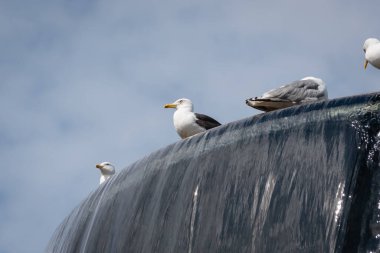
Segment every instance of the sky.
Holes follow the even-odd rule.
[[[96,162],[111,161],[119,170],[159,149],[180,140],[172,124],[173,109],[164,109],[163,105],[183,97],[191,98],[195,111],[209,115],[223,124],[261,113],[245,105],[245,98],[259,96],[268,90],[307,76],[321,77],[326,83],[330,98],[334,98],[380,91],[380,70],[370,66],[364,71],[364,56],[362,48],[365,38],[380,37],[378,7],[378,1],[340,1],[322,0],[318,1],[190,0],[135,1],[123,0],[1,0],[0,6],[0,160],[2,164],[0,182],[0,253],[43,252],[54,231],[67,215],[85,198],[98,187],[99,172],[95,167]]]

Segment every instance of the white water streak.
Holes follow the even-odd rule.
[[[84,239],[84,246],[82,243],[80,252],[83,253],[87,252],[86,251],[87,245],[91,232],[92,229],[94,225],[95,220],[97,217],[97,213],[100,205],[102,201],[104,195],[107,191],[110,185],[110,181],[112,180],[107,180],[109,181],[104,183],[104,188],[101,192],[99,197],[97,202],[90,221],[87,225],[85,234]]]
[[[197,210],[198,202],[198,195],[199,185],[197,185],[193,195],[193,205],[191,217],[190,230],[189,247],[188,253],[191,253],[192,251],[192,247],[193,235],[195,219],[196,214]]]

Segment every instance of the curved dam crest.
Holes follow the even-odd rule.
[[[59,226],[49,242],[46,252],[196,252],[366,252],[380,250],[380,221],[379,168],[380,94],[374,93],[309,104],[257,115],[233,122],[170,145],[151,154],[127,167],[114,176],[86,198]]]

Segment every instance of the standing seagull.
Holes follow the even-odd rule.
[[[163,108],[176,108],[173,117],[174,126],[177,132],[182,139],[189,137],[207,130],[221,125],[219,122],[209,116],[193,112],[193,105],[191,100],[186,98],[181,98],[170,104],[166,104]]]
[[[380,42],[378,39],[374,38],[368,38],[364,43],[363,48],[365,55],[365,62],[364,66],[365,70],[367,68],[368,62],[375,67],[379,69],[380,69]]]
[[[284,108],[304,103],[313,102],[320,100],[324,100],[328,98],[327,90],[325,83],[321,79],[313,77],[305,77],[304,79],[298,80],[286,85],[284,85],[276,89],[273,89],[265,93],[260,97],[251,98],[246,100],[246,104],[256,109],[261,110],[266,112]]]
[[[111,163],[107,162],[103,162],[101,163],[96,165],[96,168],[100,169],[101,172],[100,183],[101,184],[109,178],[114,174],[115,174],[115,168]]]

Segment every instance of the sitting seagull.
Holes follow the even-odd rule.
[[[380,42],[378,39],[372,38],[368,38],[364,43],[363,48],[365,55],[365,62],[364,67],[366,70],[368,63],[368,62],[375,67],[379,69],[380,69]]]
[[[100,182],[101,185],[104,182],[114,174],[115,174],[115,167],[109,162],[103,162],[101,163],[96,165],[96,168],[100,169],[101,173]]]
[[[256,109],[261,110],[266,112],[284,108],[304,103],[310,102],[314,102],[320,100],[324,100],[328,98],[327,90],[325,83],[321,79],[313,77],[306,77],[302,79],[269,91],[265,93],[260,97],[251,98],[246,100],[246,104]]]
[[[221,125],[219,122],[209,116],[193,112],[193,105],[191,100],[184,98],[177,100],[171,104],[166,104],[163,108],[176,108],[173,117],[174,126],[177,132],[182,139],[189,137],[207,130]]]

